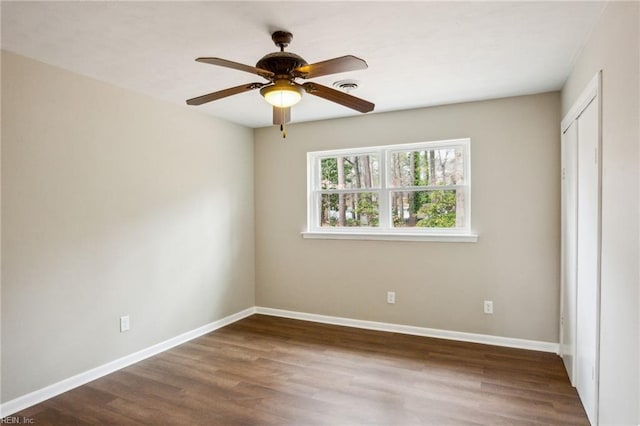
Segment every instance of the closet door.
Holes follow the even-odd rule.
[[[576,281],[577,265],[577,235],[578,173],[577,169],[578,163],[578,125],[575,120],[562,135],[562,166],[561,207],[562,211],[561,220],[562,224],[561,247],[562,292],[561,321],[561,343],[560,347],[561,355],[571,383],[575,386],[576,319],[577,285]]]
[[[600,223],[599,138],[599,114],[597,101],[593,100],[578,118],[578,198],[577,221],[577,254],[576,353],[576,373],[575,384],[587,414],[592,424],[597,424],[597,400],[599,312],[600,240]]]
[[[576,388],[591,425],[598,425],[600,284],[601,222],[601,146],[600,126],[601,118],[600,101],[602,93],[601,72],[597,72],[562,121],[562,207],[561,220],[561,298],[560,353],[572,383]]]

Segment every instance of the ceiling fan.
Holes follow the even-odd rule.
[[[291,116],[290,107],[300,101],[304,92],[339,104],[363,113],[369,112],[374,109],[374,104],[341,91],[313,82],[297,83],[297,79],[306,79],[343,72],[366,69],[367,65],[365,61],[352,55],[344,56],[315,63],[309,64],[299,55],[284,51],[293,38],[291,32],[277,31],[272,34],[272,40],[280,48],[279,52],[269,53],[258,61],[255,67],[215,57],[198,57],[196,61],[243,71],[263,77],[267,82],[254,82],[214,92],[190,99],[185,102],[189,105],[199,105],[240,93],[258,89],[267,102],[273,105],[273,123],[280,126],[282,131],[284,124],[290,122]]]

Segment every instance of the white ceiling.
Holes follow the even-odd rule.
[[[248,73],[195,62],[197,56],[215,56],[254,66],[264,54],[278,50],[270,39],[271,31],[283,29],[293,33],[294,39],[287,50],[298,54],[311,63],[348,54],[365,59],[370,67],[366,70],[322,77],[312,80],[330,86],[336,79],[358,79],[362,86],[350,93],[375,103],[378,112],[551,91],[560,89],[604,6],[604,2],[360,2],[190,2],[2,2],[2,48],[91,77],[251,127],[271,126],[271,108],[256,91],[225,98],[199,107],[185,106],[186,99],[232,86],[263,80]],[[307,94],[291,113],[294,122],[333,118],[360,114],[345,107]]]

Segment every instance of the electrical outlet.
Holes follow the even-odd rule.
[[[387,303],[390,304],[395,304],[396,296],[395,292],[391,291],[388,291],[387,294]]]
[[[493,301],[484,300],[484,313],[487,314],[493,314]]]
[[[120,332],[125,332],[129,330],[130,328],[130,319],[129,315],[124,316],[120,317]]]

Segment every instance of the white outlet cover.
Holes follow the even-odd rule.
[[[124,316],[120,317],[120,332],[124,332],[129,330],[130,328],[130,319],[128,315],[126,316]]]

